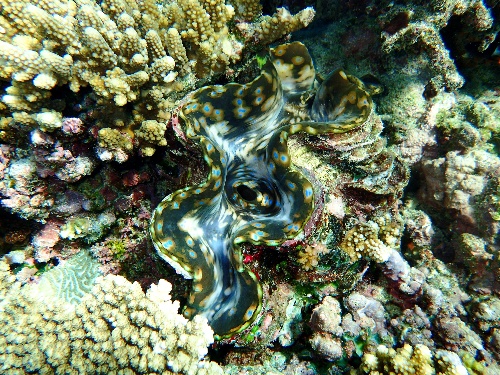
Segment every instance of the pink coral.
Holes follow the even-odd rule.
[[[64,118],[62,124],[62,128],[61,128],[63,132],[69,135],[82,133],[84,129],[83,121],[81,119],[77,118]]]
[[[4,176],[0,181],[0,192],[3,197],[0,204],[24,218],[30,218],[38,220],[42,220],[48,217],[48,212],[54,202],[53,198],[49,192],[49,188],[44,181],[39,179],[36,173],[37,169],[36,164],[33,158],[24,158],[16,160],[10,160],[4,157],[4,160],[8,160],[8,167],[2,166],[4,170]]]
[[[33,238],[32,243],[36,250],[35,257],[38,262],[46,262],[53,258],[55,254],[53,248],[60,240],[59,234],[59,230],[62,223],[61,221],[54,219],[49,219],[45,225],[43,225],[42,229],[35,234]]]

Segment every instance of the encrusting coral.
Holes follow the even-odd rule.
[[[62,127],[61,100],[52,99],[53,89],[66,84],[72,92],[80,92],[82,87],[90,86],[100,105],[108,106],[110,112],[145,97],[145,108],[138,104],[134,116],[130,115],[132,125],[138,127],[145,119],[158,120],[155,115],[161,110],[175,108],[179,99],[191,90],[198,79],[208,79],[215,74],[225,73],[229,66],[242,59],[244,48],[249,45],[262,47],[291,32],[307,26],[314,16],[314,10],[309,8],[293,16],[282,7],[271,17],[264,17],[254,23],[246,21],[248,17],[256,18],[262,14],[255,1],[226,1],[175,0],[161,5],[151,0],[107,0],[100,2],[89,0],[28,1],[24,0],[9,1],[1,0],[0,5],[0,60],[3,66],[0,79],[10,81],[11,85],[5,88],[1,96],[3,120],[15,127],[38,127],[45,131],[53,131]],[[99,145],[110,152],[100,154],[105,161],[111,158],[124,162],[134,146],[133,132],[129,135],[127,129],[116,130],[113,119],[99,132]],[[237,35],[241,34],[237,27],[230,30],[228,26],[235,16],[235,6],[241,19],[235,21],[254,31],[243,41],[238,40]],[[145,143],[141,154],[149,156],[153,153],[156,145],[164,145],[155,135],[155,141],[139,136],[138,143]]]
[[[87,251],[83,250],[62,265],[54,268],[47,272],[45,272],[41,278],[37,288],[41,295],[45,295],[49,298],[56,298],[74,304],[80,303],[82,298],[92,289],[96,279],[100,274],[99,265],[90,255]]]
[[[207,352],[207,347],[213,340],[213,334],[205,319],[197,316],[190,322],[178,314],[179,302],[170,300],[171,284],[161,279],[157,285],[153,284],[145,295],[138,283],[131,283],[121,276],[108,275],[98,278],[92,290],[82,298],[77,307],[48,293],[43,294],[43,304],[40,300],[38,284],[20,286],[5,260],[0,260],[0,371],[4,374],[33,373],[95,373],[108,374],[118,372],[124,373],[199,374],[222,374],[222,369],[215,363],[202,360]]]
[[[0,151],[1,162],[3,169],[0,182],[0,191],[4,197],[1,201],[2,205],[10,209],[21,217],[26,218],[35,218],[39,220],[43,220],[49,216],[49,211],[52,207],[54,203],[53,196],[49,193],[47,185],[45,181],[37,176],[37,168],[36,163],[33,157],[22,158],[11,161],[11,157],[14,157],[12,149],[4,145]]]

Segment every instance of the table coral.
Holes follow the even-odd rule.
[[[215,363],[202,360],[207,352],[206,346],[213,341],[212,332],[204,319],[199,316],[190,322],[177,313],[179,305],[170,299],[171,284],[163,280],[151,286],[145,295],[137,283],[132,284],[122,277],[110,275],[97,279],[94,287],[84,296],[76,307],[50,294],[42,301],[38,298],[39,289],[37,285],[20,285],[9,271],[8,265],[1,259],[0,264],[0,332],[0,360],[2,373],[65,371],[85,373],[141,372],[169,374],[178,373],[190,375],[199,374],[222,374],[221,368]],[[72,278],[70,274],[61,274],[59,279]]]

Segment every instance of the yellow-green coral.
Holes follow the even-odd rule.
[[[285,8],[278,8],[276,12],[271,16],[263,16],[254,23],[249,23],[243,22],[237,25],[238,28],[247,41],[257,41],[258,43],[269,44],[278,39],[292,32],[300,29],[306,26],[311,22],[315,15],[315,12],[313,8],[309,7],[293,15]]]
[[[159,122],[155,120],[147,120],[142,122],[141,128],[135,131],[135,135],[146,143],[141,149],[145,156],[150,156],[154,153],[155,149],[147,144],[152,145],[156,145],[163,146],[168,145],[164,136],[167,126],[165,122]]]
[[[357,371],[352,371],[351,374],[368,374],[372,375],[387,374],[410,375],[468,375],[467,371],[457,354],[444,350],[439,350],[433,353],[427,346],[419,344],[414,347],[406,343],[403,347],[396,349],[388,348],[381,344],[374,353],[370,352],[364,354],[361,361],[361,364]]]
[[[259,0],[235,0],[231,2],[235,9],[235,18],[238,20],[251,21],[262,14],[262,6]]]
[[[304,248],[299,251],[297,260],[299,264],[301,264],[302,268],[306,271],[312,270],[318,266],[319,257],[321,253],[326,253],[328,250],[325,245],[320,243],[317,243],[312,245],[308,245]]]
[[[132,150],[133,146],[131,136],[125,132],[122,132],[117,129],[109,128],[104,128],[98,131],[98,142],[99,146],[103,148],[103,152],[98,155],[103,160],[109,160],[114,159],[120,162],[124,161],[128,159],[128,152]]]
[[[348,231],[340,246],[351,258],[354,262],[360,258],[365,257],[373,260],[378,263],[386,262],[393,250],[399,247],[402,231],[402,227],[400,222],[396,220],[392,220],[388,213],[385,215],[376,217],[365,223],[360,223]]]
[[[21,285],[9,271],[7,262],[0,260],[0,370],[2,374],[35,373],[109,373],[222,374],[221,368],[213,362],[203,361],[208,346],[213,340],[213,334],[205,319],[197,316],[190,322],[177,313],[179,306],[178,302],[170,300],[171,285],[163,279],[144,293],[138,283],[130,283],[124,277],[109,275],[98,279],[93,289],[83,297],[80,304],[75,307],[53,296],[39,300],[39,285]]]

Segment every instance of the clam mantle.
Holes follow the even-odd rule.
[[[313,186],[291,163],[287,147],[287,137],[300,131],[314,135],[322,133],[343,133],[363,124],[370,114],[372,106],[370,95],[359,80],[340,70],[333,71],[322,83],[318,85],[312,60],[305,46],[298,41],[270,49],[270,56],[260,75],[248,84],[231,83],[223,86],[209,86],[197,90],[179,112],[185,124],[187,136],[199,142],[210,170],[207,181],[200,185],[179,190],[167,196],[155,209],[150,228],[152,238],[159,255],[185,277],[193,280],[192,289],[184,314],[188,318],[199,314],[205,316],[218,337],[228,337],[244,329],[254,321],[261,309],[262,301],[262,289],[255,275],[244,266],[239,245],[245,242],[275,246],[298,235],[312,213],[314,202]]]

